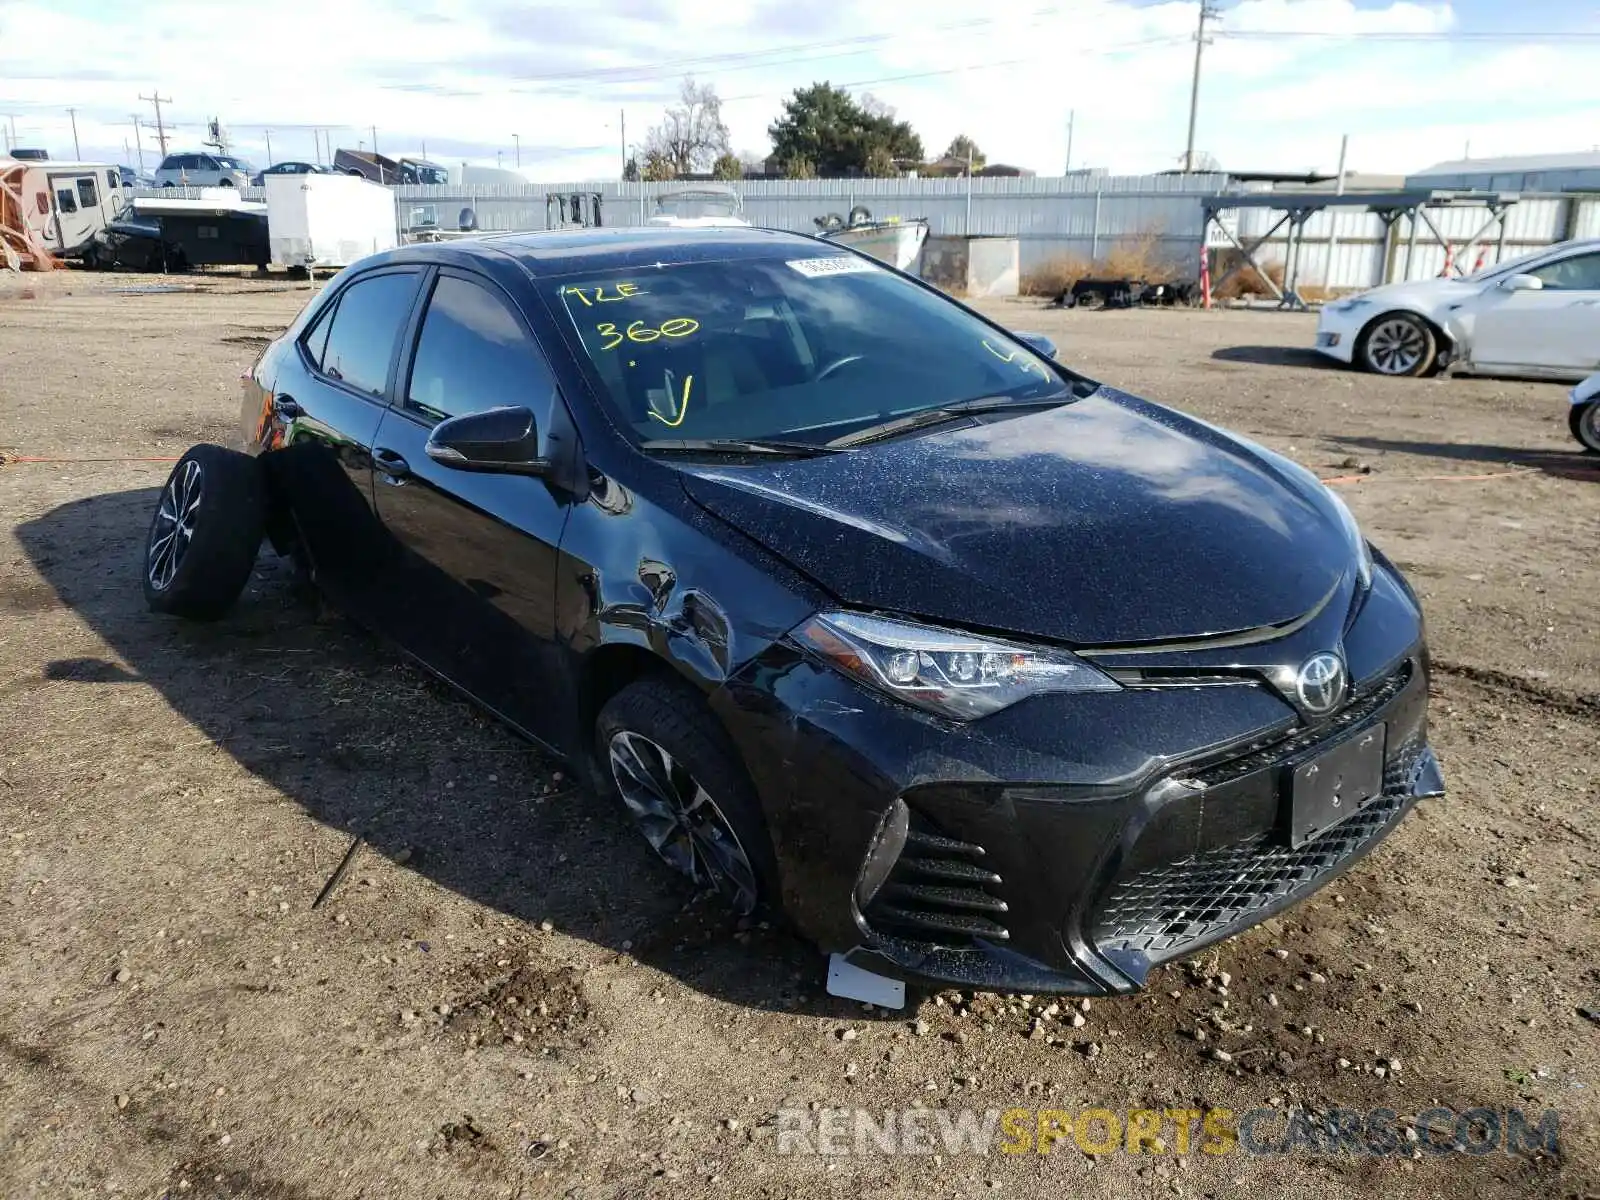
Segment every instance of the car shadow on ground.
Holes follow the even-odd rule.
[[[1212,352],[1211,358],[1218,361],[1275,366],[1286,366],[1330,370],[1348,369],[1341,364],[1313,350],[1302,347],[1284,346],[1247,345],[1220,348]]]
[[[324,609],[288,565],[266,549],[238,606],[221,622],[200,624],[148,613],[138,584],[144,535],[158,491],[152,487],[70,502],[18,527],[17,536],[38,573],[125,665],[84,655],[47,662],[42,677],[92,687],[143,681],[216,746],[319,822],[368,842],[356,859],[376,852],[452,891],[536,927],[547,920],[556,929],[653,966],[708,995],[754,1008],[797,1013],[836,1014],[844,1003],[822,993],[825,962],[815,949],[774,924],[740,921],[660,864],[613,801],[576,787],[570,774],[354,624]],[[112,741],[102,750],[107,771],[135,770],[134,750]],[[310,905],[331,868],[325,868],[300,901]],[[341,887],[348,891],[363,872],[357,864]]]
[[[1450,461],[1536,469],[1550,476],[1582,482],[1600,483],[1600,457],[1577,448],[1570,451],[1545,450],[1474,443],[1449,443],[1365,437],[1339,436],[1325,439],[1341,447],[1424,456]]]

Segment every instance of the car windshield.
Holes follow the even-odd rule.
[[[248,172],[252,170],[250,164],[244,160],[230,156],[219,155],[215,157],[218,164],[224,169]]]
[[[666,264],[569,277],[551,283],[550,301],[569,316],[614,417],[641,440],[775,439],[819,443],[917,411],[982,399],[1000,402],[1073,398],[1075,376],[1065,375],[1027,346],[966,313],[963,309],[853,253],[816,255],[799,250],[794,257]]]

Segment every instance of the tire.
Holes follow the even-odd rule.
[[[742,916],[775,906],[778,894],[775,856],[754,789],[724,730],[697,692],[676,680],[649,678],[627,685],[603,706],[596,723],[596,754],[600,776],[660,858],[699,887],[717,891],[734,912]],[[665,771],[653,752],[664,752],[671,765]]]
[[[1588,452],[1600,455],[1600,398],[1583,404],[1570,406],[1569,415],[1569,427],[1573,435]]]
[[[203,444],[191,448],[179,461],[163,486],[147,537],[141,563],[144,594],[150,611],[200,620],[214,620],[224,615],[237,599],[248,580],[264,534],[266,494],[261,465],[252,457],[217,445]]]
[[[1369,323],[1360,335],[1356,353],[1357,360],[1364,369],[1372,373],[1397,377],[1411,377],[1423,375],[1433,368],[1438,355],[1438,346],[1432,327],[1420,317],[1407,312],[1391,312],[1379,316]]]

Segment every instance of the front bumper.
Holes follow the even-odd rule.
[[[1314,347],[1320,353],[1346,364],[1353,364],[1356,343],[1364,323],[1372,314],[1366,310],[1347,312],[1334,311],[1332,306],[1324,306],[1319,312],[1318,323]]]
[[[777,645],[719,693],[718,704],[758,786],[779,862],[785,909],[805,935],[867,969],[902,978],[1011,991],[1101,993],[1137,990],[1153,967],[1254,925],[1327,884],[1390,833],[1419,798],[1442,793],[1442,780],[1426,734],[1428,664],[1414,599],[1385,564],[1357,619],[1341,632],[1355,687],[1350,700],[1332,717],[1307,727],[1269,686],[1159,686],[1091,696],[1035,698],[965,727],[936,722],[863,690],[796,652]],[[1296,849],[1283,832],[1287,778],[1295,765],[1381,723],[1387,733],[1382,791],[1345,820]],[[1329,645],[1327,627],[1318,621],[1273,650],[1301,662],[1309,644]],[[1328,614],[1337,634],[1346,614]]]

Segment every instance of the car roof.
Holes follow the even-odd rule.
[[[424,243],[402,247],[381,256],[390,261],[459,262],[486,256],[514,258],[531,276],[542,278],[644,265],[721,261],[740,258],[807,257],[845,253],[841,246],[792,232],[751,227],[710,227],[695,229],[664,227],[624,227],[608,229],[574,229],[486,235],[440,243]]]

